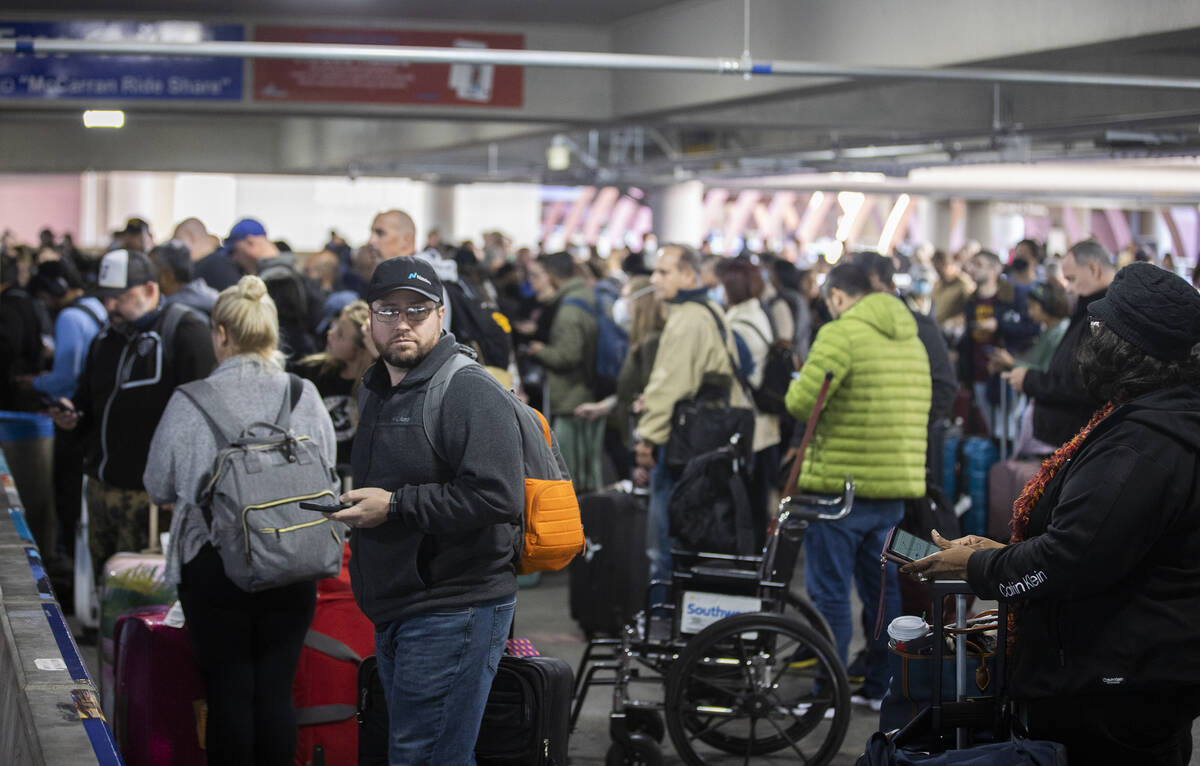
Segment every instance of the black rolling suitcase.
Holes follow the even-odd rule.
[[[521,657],[505,655],[501,660],[487,703],[476,746],[476,761],[481,766],[566,766],[569,732],[568,723],[573,686],[573,674],[569,665],[561,659],[541,656]]]
[[[553,657],[503,655],[485,709],[476,746],[476,762],[482,766],[566,766],[569,733],[568,721],[573,685],[573,672],[565,661]],[[387,766],[388,719],[385,699],[374,656],[365,659],[360,665],[358,712],[359,735],[358,766]]]
[[[364,659],[360,664],[358,674],[358,707],[357,711],[358,733],[358,766],[388,766],[388,731],[389,727],[385,695],[378,672],[376,657],[372,655]]]
[[[622,628],[645,604],[649,570],[645,540],[648,494],[615,488],[581,496],[580,507],[586,542],[584,554],[575,558],[568,567],[570,612],[572,617],[589,637],[597,635],[617,636]]]

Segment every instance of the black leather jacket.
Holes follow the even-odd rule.
[[[1106,290],[1080,298],[1067,329],[1045,372],[1029,369],[1024,379],[1023,392],[1034,400],[1033,421],[1034,437],[1054,447],[1071,439],[1089,420],[1091,415],[1102,403],[1094,400],[1087,394],[1080,379],[1075,358],[1079,346],[1089,329],[1088,305],[1105,296]]]

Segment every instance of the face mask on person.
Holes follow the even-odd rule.
[[[632,324],[632,315],[629,302],[625,297],[619,297],[613,303],[611,309],[611,313],[613,321],[628,332]]]
[[[707,294],[708,299],[721,306],[725,306],[725,294],[723,285],[717,285],[708,289]]]
[[[628,332],[632,326],[633,312],[632,308],[635,302],[645,295],[652,293],[654,289],[652,285],[640,289],[634,292],[627,297],[623,296],[616,299],[613,304],[611,312],[613,321]]]

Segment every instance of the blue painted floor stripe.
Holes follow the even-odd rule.
[[[57,604],[43,604],[43,609],[45,613],[52,633],[72,679],[78,682],[92,682],[76,646],[73,638],[60,609]]]
[[[53,591],[49,578],[44,568],[40,554],[37,548],[26,547],[25,550],[34,581],[40,596],[44,599],[53,601],[55,597]]]
[[[98,701],[94,693],[89,690],[74,690],[72,694],[81,722],[93,748],[99,766],[124,766],[110,727],[106,723]]]
[[[25,541],[33,544],[35,541],[29,528],[24,514],[22,509],[18,507],[9,508],[9,514],[13,524],[20,538]]]

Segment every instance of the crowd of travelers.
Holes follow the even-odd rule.
[[[0,270],[0,410],[48,411],[54,418],[58,541],[40,541],[53,568],[71,568],[66,552],[78,518],[84,473],[93,567],[118,551],[144,548],[150,500],[168,511],[202,466],[176,454],[200,420],[171,394],[182,383],[209,377],[246,413],[270,410],[290,371],[309,381],[294,415],[309,419],[349,491],[360,455],[354,447],[363,398],[388,396],[388,382],[403,389],[403,354],[376,345],[394,342],[380,323],[417,330],[430,311],[494,378],[546,415],[579,494],[625,479],[650,491],[648,542],[652,579],[670,576],[671,539],[666,509],[680,476],[666,460],[676,404],[715,384],[733,406],[754,410],[748,485],[756,535],[760,543],[782,490],[780,484],[827,371],[833,375],[821,429],[800,473],[799,490],[835,494],[848,473],[857,483],[856,513],[840,524],[816,525],[806,541],[805,580],[814,603],[829,620],[843,662],[860,685],[854,701],[877,708],[887,686],[885,644],[871,641],[860,657],[849,658],[851,582],[858,588],[867,624],[899,614],[894,566],[882,600],[877,565],[883,539],[904,513],[904,502],[941,485],[947,434],[981,433],[1003,443],[1009,454],[1049,457],[1085,430],[1112,395],[1080,372],[1079,351],[1095,335],[1098,310],[1111,330],[1136,346],[1152,332],[1123,319],[1108,290],[1127,262],[1150,295],[1179,288],[1140,270],[1163,266],[1143,250],[1114,255],[1090,239],[1054,255],[1029,238],[998,254],[971,243],[953,252],[925,246],[908,253],[847,252],[836,261],[793,262],[769,251],[719,255],[672,243],[655,252],[579,250],[541,253],[493,231],[477,242],[447,243],[433,230],[419,240],[417,224],[405,212],[389,209],[365,224],[357,247],[335,232],[320,252],[300,254],[251,217],[238,221],[222,239],[193,217],[180,222],[169,239],[156,238],[144,220],[132,218],[102,253],[87,253],[47,231],[33,247],[4,238]],[[178,544],[168,557],[217,709],[209,721],[230,734],[225,747],[257,750],[259,763],[289,762],[289,749],[253,743],[237,684],[221,673],[220,624],[270,602],[278,616],[269,634],[289,651],[261,676],[282,689],[312,610],[312,588],[293,588],[274,599],[238,599],[194,513],[167,520]],[[962,568],[973,582],[1018,575],[1019,565],[993,553]],[[253,711],[270,731],[296,728],[288,710],[267,704]],[[1200,327],[1186,310],[1170,353],[1184,359]],[[424,354],[450,355],[422,330],[416,342]],[[397,257],[422,262],[409,274],[391,274]],[[1200,683],[1200,657],[1191,657],[1189,683]],[[1148,339],[1138,347],[1154,356],[1160,350]],[[417,299],[394,306],[396,291]],[[1004,588],[979,585],[993,598]],[[1191,711],[1197,695],[1180,696]],[[1178,639],[1196,649],[1196,635]],[[367,603],[389,603],[377,592]],[[1111,706],[1126,714],[1131,701]]]

